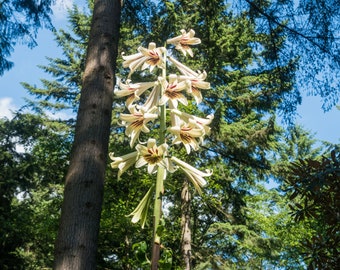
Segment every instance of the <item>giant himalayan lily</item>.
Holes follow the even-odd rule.
[[[113,162],[110,164],[113,169],[118,168],[119,170],[118,175],[118,179],[120,179],[120,176],[130,167],[136,163],[138,156],[138,152],[136,151],[122,156],[120,157],[115,157],[113,152],[108,155]]]
[[[119,168],[118,178],[129,168],[134,164],[137,169],[147,164],[147,168],[149,175],[155,172],[158,166],[162,166],[163,167],[170,172],[174,172],[174,168],[167,157],[167,153],[168,145],[165,143],[157,147],[155,139],[149,138],[146,145],[138,144],[135,148],[137,151],[124,155],[120,157],[115,157],[113,152],[108,155],[113,162],[110,164],[112,168]]]
[[[127,56],[122,56],[125,61],[123,63],[123,67],[125,68],[129,67],[130,69],[129,77],[130,77],[132,73],[140,67],[143,70],[149,67],[151,72],[153,70],[156,65],[160,68],[164,69],[165,67],[165,63],[162,56],[166,49],[163,47],[156,47],[156,43],[150,42],[147,49],[143,47],[139,47],[138,49],[139,53]]]
[[[166,79],[160,77],[159,80],[164,90],[163,96],[161,98],[159,102],[159,105],[163,105],[167,102],[169,102],[169,107],[172,108],[177,108],[179,102],[186,106],[188,105],[188,102],[185,96],[183,95],[182,90],[187,89],[188,85],[186,81],[178,82],[177,77],[177,75],[173,74],[172,73],[169,77],[169,82],[165,80]]]
[[[165,143],[157,147],[155,139],[150,138],[148,141],[146,146],[139,144],[136,147],[136,151],[137,149],[139,159],[137,160],[136,164],[136,168],[142,167],[143,166],[147,164],[148,168],[147,169],[149,174],[151,174],[155,172],[158,166],[162,166],[166,169],[169,170],[170,166],[168,161],[167,154],[168,145]]]
[[[183,75],[179,77],[179,81],[183,81],[183,80],[187,81],[190,86],[188,88],[187,92],[191,94],[195,99],[196,103],[198,104],[202,102],[202,95],[200,90],[198,89],[210,89],[210,83],[203,80],[205,80],[207,76],[207,75],[205,71],[201,72],[196,72],[192,70],[191,69],[175,59],[171,57],[168,57],[169,61],[173,63],[179,70]]]
[[[199,148],[199,142],[195,138],[199,138],[201,142],[203,139],[204,134],[204,130],[202,128],[198,128],[189,124],[187,124],[182,121],[182,123],[178,126],[173,126],[167,129],[176,136],[172,143],[174,144],[178,144],[182,143],[185,147],[187,154],[190,154],[191,150],[191,147],[196,152]]]
[[[183,121],[188,124],[195,126],[204,130],[204,135],[210,135],[210,127],[208,126],[212,121],[214,117],[214,115],[213,114],[209,115],[205,118],[198,117],[184,112],[180,111],[176,109],[172,109],[171,111],[171,115],[175,115],[177,116]],[[171,119],[176,119],[175,117],[171,117]],[[174,123],[173,126],[174,126],[178,123]]]
[[[127,80],[126,83],[119,82],[119,89],[114,90],[114,93],[118,98],[127,96],[126,103],[126,107],[129,107],[134,101],[139,100],[139,97],[148,89],[154,86],[156,82],[149,82],[131,83],[131,80]]]
[[[128,215],[128,216],[132,216],[132,223],[136,223],[140,220],[141,220],[142,226],[142,228],[144,228],[146,221],[147,215],[147,211],[151,202],[152,196],[154,189],[154,185],[151,187],[143,198],[133,212]]]
[[[188,177],[199,193],[201,194],[201,187],[204,187],[206,184],[207,186],[207,182],[204,178],[212,175],[212,172],[209,170],[205,170],[207,171],[203,172],[197,169],[183,161],[179,159],[172,155],[171,160],[171,161],[181,169],[183,170],[183,171]]]
[[[157,111],[157,107],[150,108],[140,107],[140,109],[137,109],[137,105],[131,105],[129,108],[130,114],[120,114],[120,118],[122,121],[121,125],[126,126],[125,134],[129,137],[130,137],[130,147],[132,148],[136,141],[138,139],[141,132],[147,133],[150,132],[149,128],[145,125],[149,122],[154,120],[158,118],[158,114],[157,114],[153,112]]]
[[[156,81],[152,91],[150,93],[148,97],[143,106],[145,108],[150,108],[157,107],[159,106],[159,102],[161,93],[161,86],[159,82],[160,81]]]
[[[190,49],[190,45],[196,45],[201,43],[201,41],[199,38],[195,38],[194,35],[195,35],[195,31],[191,29],[188,33],[183,29],[181,31],[182,34],[178,36],[167,40],[167,43],[175,45],[175,49],[180,50],[186,57],[186,53],[187,53],[192,57],[193,57],[193,53],[191,47]]]

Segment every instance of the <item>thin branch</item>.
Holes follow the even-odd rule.
[[[338,57],[330,52],[326,47],[321,45],[314,41],[315,37],[310,37],[292,28],[287,25],[280,22],[273,16],[269,14],[268,14],[264,11],[257,5],[251,1],[249,0],[244,0],[262,15],[270,21],[287,30],[296,36],[300,36],[302,38],[306,40],[319,49],[324,53],[329,55],[333,58],[338,60],[336,61],[339,61]]]

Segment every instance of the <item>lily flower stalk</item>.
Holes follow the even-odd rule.
[[[123,67],[131,69],[126,81],[120,81],[119,86],[114,92],[117,98],[126,98],[125,104],[128,112],[120,115],[120,123],[125,129],[125,133],[130,140],[131,153],[118,157],[111,153],[110,157],[112,161],[111,167],[118,170],[118,179],[131,167],[140,168],[146,165],[149,175],[157,174],[156,180],[137,207],[130,215],[133,223],[141,221],[143,228],[147,220],[146,217],[152,196],[154,196],[154,238],[153,257],[159,257],[160,237],[157,233],[162,211],[162,198],[164,190],[163,182],[166,178],[167,174],[179,170],[183,172],[191,182],[199,194],[203,194],[201,189],[208,184],[206,178],[213,174],[209,171],[203,172],[176,157],[175,149],[167,143],[182,145],[189,155],[192,151],[198,151],[206,136],[210,135],[210,124],[215,116],[209,115],[205,118],[192,115],[180,110],[188,105],[192,99],[197,105],[203,101],[201,90],[210,89],[210,83],[205,81],[207,75],[205,71],[194,71],[173,57],[167,57],[167,49],[163,47],[158,47],[152,41],[147,48],[139,47],[137,53],[127,56],[123,55]],[[182,29],[179,36],[168,39],[166,43],[172,45],[184,55],[194,56],[191,46],[200,44],[201,40],[195,36],[195,31],[191,29],[187,32]],[[144,71],[140,75],[146,74],[148,69],[158,79],[150,82],[132,82],[131,75],[138,70]],[[178,70],[179,74],[167,74],[167,64],[173,65]],[[155,128],[159,128],[158,137],[154,138],[148,136]],[[167,112],[171,118],[170,126],[166,126]]]

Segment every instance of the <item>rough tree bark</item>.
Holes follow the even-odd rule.
[[[74,140],[69,169],[65,181],[64,199],[62,207],[60,225],[55,246],[55,254],[54,269],[61,270],[96,269],[96,262],[97,246],[103,195],[103,189],[108,150],[112,105],[112,98],[115,81],[115,68],[118,44],[121,4],[121,0],[95,0],[87,53],[86,65],[83,77],[81,94]]]
[[[181,195],[181,214],[182,240],[181,238],[182,248],[182,253],[184,265],[184,269],[186,270],[190,270],[191,268],[191,236],[190,221],[191,215],[190,206],[191,196],[190,194],[188,180],[186,179],[183,185]]]

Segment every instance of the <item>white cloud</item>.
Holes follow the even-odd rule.
[[[46,112],[45,112],[49,119],[54,120],[67,120],[71,117],[75,117],[73,112],[68,113],[64,112],[59,112],[53,113],[48,111]]]
[[[56,0],[54,5],[52,7],[53,12],[53,16],[55,20],[61,20],[66,19],[68,9],[72,8],[73,2],[75,1],[71,0]]]
[[[8,97],[4,97],[6,98],[0,98],[0,118],[7,117],[9,119],[11,119],[13,117],[12,110],[13,112],[16,108],[14,104],[13,103],[13,99]]]
[[[0,98],[0,118],[4,118],[5,117],[9,119],[13,119],[13,113],[11,112],[16,112],[17,108],[13,102],[13,99],[9,97],[2,97],[4,98]],[[71,117],[76,117],[73,111],[65,112],[57,112],[53,113],[48,111],[45,112],[47,116],[48,117],[53,120],[61,119],[62,120],[66,120],[70,118]]]

